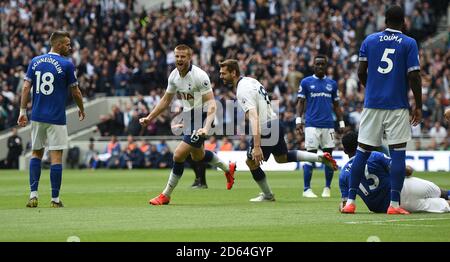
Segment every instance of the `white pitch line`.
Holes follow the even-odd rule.
[[[381,223],[400,222],[419,221],[426,221],[445,220],[450,220],[450,218],[419,218],[415,219],[405,219],[391,220],[387,220],[369,221],[355,221],[343,222],[346,224],[368,224]]]

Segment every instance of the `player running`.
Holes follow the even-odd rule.
[[[234,183],[234,174],[236,166],[234,162],[230,163],[226,163],[220,159],[215,153],[204,149],[204,141],[212,126],[216,111],[216,106],[209,78],[206,72],[196,66],[191,64],[192,50],[188,45],[178,45],[174,50],[176,62],[176,67],[171,73],[168,79],[168,86],[166,91],[160,102],[152,111],[148,116],[140,119],[141,125],[147,125],[151,122],[168,107],[175,95],[178,94],[182,99],[184,111],[184,122],[185,134],[182,141],[175,150],[173,159],[174,165],[171,172],[166,186],[162,193],[148,202],[153,205],[164,205],[169,204],[171,195],[183,173],[185,161],[189,154],[193,161],[201,161],[224,170],[227,181],[227,189],[230,190]],[[207,110],[207,114],[203,113]]]
[[[328,152],[319,155],[312,153],[294,150],[288,152],[284,137],[284,128],[272,108],[270,100],[266,91],[260,82],[253,78],[241,76],[239,66],[237,60],[229,59],[220,63],[220,77],[226,84],[230,84],[236,91],[236,96],[239,104],[246,114],[250,122],[252,138],[246,161],[254,179],[262,191],[259,196],[249,200],[253,202],[274,201],[274,195],[267,181],[265,173],[260,167],[263,161],[267,161],[272,153],[275,159],[279,163],[296,162],[300,161],[321,162],[333,169],[337,171],[337,166],[335,161]]]

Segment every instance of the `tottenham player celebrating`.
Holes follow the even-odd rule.
[[[365,172],[361,174],[362,178],[358,187],[357,193],[368,207],[370,211],[377,213],[383,213],[387,212],[390,202],[390,193],[391,189],[390,178],[390,167],[392,161],[390,157],[380,152],[373,151],[370,156],[365,167]],[[439,188],[436,184],[423,179],[412,177],[413,169],[407,165],[406,170],[406,176],[401,193],[401,207],[410,212],[426,212],[439,213],[450,212],[449,197],[450,191]],[[339,185],[342,196],[341,211],[348,198],[348,193],[351,170],[358,144],[357,140],[359,136],[354,132],[349,132],[342,138],[342,142],[345,152],[351,158],[348,162],[342,169],[339,178]]]
[[[184,123],[190,134],[185,133],[183,140],[177,147],[174,153],[174,165],[167,184],[162,193],[148,202],[153,205],[164,205],[169,204],[171,194],[182,175],[184,170],[184,163],[189,154],[194,161],[201,161],[220,168],[224,171],[227,179],[227,189],[231,189],[234,182],[235,163],[226,163],[218,158],[216,154],[210,151],[205,151],[203,146],[205,137],[209,132],[215,117],[216,107],[214,98],[208,75],[203,70],[196,66],[191,64],[192,50],[188,45],[178,45],[174,50],[176,62],[176,67],[171,73],[168,80],[168,86],[166,91],[160,102],[147,117],[140,119],[141,125],[147,125],[153,121],[162,112],[168,107],[177,92],[182,98],[184,111]],[[207,115],[204,114],[204,106],[206,107]],[[191,118],[191,124],[185,120]],[[202,127],[204,117],[206,118],[204,126]],[[200,127],[197,131],[195,127]],[[200,114],[201,118],[196,116]]]
[[[260,167],[262,161],[267,161],[272,153],[275,159],[279,163],[294,162],[302,161],[321,162],[337,171],[337,166],[335,161],[330,154],[325,152],[322,155],[294,150],[288,152],[284,137],[284,128],[273,110],[267,93],[263,86],[255,79],[248,77],[241,77],[239,66],[237,60],[229,59],[220,63],[220,78],[227,84],[231,84],[236,91],[236,96],[239,104],[248,117],[251,127],[252,139],[246,162],[251,172],[254,179],[262,191],[260,195],[249,200],[253,202],[274,201],[274,196],[267,182],[266,176],[264,172]],[[275,135],[275,142],[269,138]],[[274,134],[277,130],[279,134]]]
[[[337,92],[337,85],[335,81],[326,77],[325,72],[327,68],[327,57],[323,55],[317,55],[314,59],[314,75],[303,79],[300,84],[298,94],[298,116],[296,120],[297,131],[303,136],[303,126],[302,118],[305,102],[306,104],[306,114],[305,121],[306,127],[304,132],[305,136],[305,144],[307,151],[316,153],[319,147],[325,152],[332,154],[333,148],[335,147],[334,136],[334,130],[333,109],[336,114],[339,124],[341,133],[346,125],[342,119],[342,112],[339,105],[339,98]],[[310,184],[313,171],[313,163],[306,163],[303,165],[304,175],[304,186],[303,197],[313,198],[317,197],[312,190]],[[330,197],[330,188],[333,176],[333,171],[330,167],[325,167],[325,186],[323,190],[322,197]]]
[[[58,198],[62,180],[62,154],[68,143],[65,108],[67,98],[69,89],[79,109],[79,120],[82,121],[85,117],[82,95],[78,87],[78,83],[75,73],[75,68],[72,62],[65,57],[69,56],[71,52],[71,43],[69,33],[64,31],[55,31],[50,38],[51,49],[49,53],[33,58],[29,66],[25,77],[22,92],[20,115],[18,119],[18,125],[22,127],[26,126],[28,122],[26,111],[29,95],[32,87],[33,87],[31,120],[32,138],[32,155],[29,166],[30,175],[29,179],[31,192],[27,207],[34,208],[38,206],[38,188],[41,172],[41,161],[44,152],[44,148],[47,142],[51,160],[50,178],[52,193],[51,207],[58,208],[63,207],[63,202]]]
[[[383,31],[369,35],[363,42],[360,49],[358,75],[361,82],[365,87],[364,109],[362,113],[358,138],[358,148],[353,163],[350,180],[348,200],[342,212],[352,214],[356,211],[355,199],[360,181],[364,173],[364,169],[373,149],[381,145],[383,135],[385,133],[392,160],[390,182],[391,180],[391,202],[386,214],[409,214],[409,212],[400,207],[400,200],[405,174],[405,153],[407,142],[411,137],[411,124],[415,126],[420,123],[422,116],[422,100],[421,81],[418,48],[415,40],[405,35],[400,31],[404,25],[404,14],[401,6],[393,6],[386,10],[385,21],[387,28]],[[410,87],[415,97],[415,106],[411,111],[411,122],[409,118],[409,110],[408,93]]]

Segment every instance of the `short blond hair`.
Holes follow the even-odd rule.
[[[194,53],[193,52],[192,48],[185,44],[179,44],[181,45],[177,45],[174,50],[186,50],[188,51],[188,55],[190,56]]]
[[[222,69],[222,67],[226,67],[228,72],[232,73],[233,71],[237,73],[235,74],[238,76],[240,76],[240,72],[239,65],[238,61],[234,59],[227,59],[219,63],[219,65]]]
[[[53,32],[50,37],[50,42],[51,46],[55,46],[55,45],[66,37],[68,37],[70,40],[70,36],[69,32],[60,30]]]

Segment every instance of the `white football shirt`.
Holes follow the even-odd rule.
[[[237,92],[236,96],[239,104],[245,113],[252,108],[256,108],[259,117],[260,127],[264,127],[267,122],[277,119],[277,116],[273,110],[271,104],[270,100],[266,91],[261,83],[255,79],[248,77],[241,77],[237,84]]]
[[[180,95],[182,100],[183,107],[183,111],[189,111],[194,108],[198,109],[202,109],[203,104],[202,101],[202,96],[212,91],[210,80],[206,72],[200,68],[192,64],[187,74],[183,77],[180,76],[178,69],[175,68],[171,73],[168,79],[168,86],[165,92],[173,94],[176,93]]]

